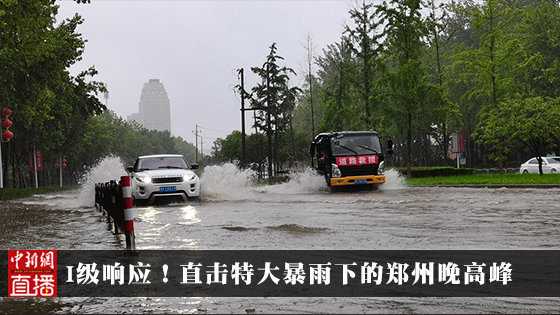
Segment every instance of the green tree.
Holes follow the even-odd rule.
[[[319,81],[321,85],[319,89],[324,105],[324,114],[320,122],[319,131],[341,131],[347,129],[357,128],[357,124],[362,126],[363,122],[355,118],[362,116],[364,112],[364,108],[357,108],[355,102],[355,74],[357,67],[355,60],[352,56],[348,41],[345,37],[341,37],[340,42],[333,44],[329,44],[326,49],[323,49],[323,55],[317,58],[318,72]]]
[[[426,33],[424,22],[421,17],[421,1],[394,0],[377,7],[377,11],[385,27],[384,32],[387,36],[384,44],[388,49],[384,52],[389,66],[388,71],[384,79],[386,85],[387,105],[385,109],[387,124],[393,125],[393,129],[405,142],[405,162],[407,169],[407,175],[411,177],[411,160],[414,130],[428,130],[435,121],[435,114],[443,112],[445,107],[448,103],[442,95],[439,87],[429,83],[426,71],[420,61],[421,50],[424,46],[422,40]]]
[[[460,101],[467,133],[472,134],[479,121],[478,113],[486,107],[492,107],[503,101],[513,98],[526,97],[531,94],[530,87],[522,78],[527,76],[532,63],[525,50],[524,45],[515,31],[515,25],[520,22],[520,10],[502,0],[486,0],[481,4],[465,7],[454,7],[455,12],[466,16],[476,37],[477,41],[476,45],[459,47],[452,57],[453,61],[452,68],[455,73],[455,87],[460,85],[469,87],[462,93]],[[482,146],[477,150],[483,154],[486,147]],[[498,160],[501,170],[503,160]],[[465,90],[462,86],[458,90]],[[470,155],[475,154],[471,150]]]
[[[350,16],[354,23],[354,27],[346,26],[345,31],[350,49],[355,55],[360,64],[359,71],[361,80],[357,81],[364,109],[361,116],[365,124],[366,129],[376,129],[379,121],[379,113],[378,96],[375,92],[375,85],[378,80],[379,75],[376,76],[376,71],[380,47],[379,40],[381,36],[378,32],[378,25],[376,21],[373,3],[368,3],[364,0],[359,7],[352,8],[349,12]]]
[[[487,107],[481,114],[481,121],[475,134],[479,142],[489,145],[493,152],[491,158],[495,160],[503,160],[514,149],[520,150],[529,149],[539,162],[539,172],[542,176],[542,161],[541,157],[553,151],[556,147],[556,142],[560,137],[560,98],[555,99],[538,97],[513,99],[500,103],[494,107]]]
[[[520,78],[529,84],[533,90],[534,95],[546,96],[554,98],[560,97],[560,16],[560,7],[557,1],[541,1],[531,1],[532,5],[528,5],[520,12],[521,18],[521,22],[516,25],[514,33],[518,35],[523,47],[526,49],[528,57],[526,62],[529,66],[529,75]]]
[[[95,69],[90,69],[74,77],[68,73],[67,68],[81,58],[84,48],[84,41],[76,29],[83,21],[79,15],[55,24],[58,7],[54,1],[46,0],[37,1],[1,1],[0,9],[0,104],[13,110],[14,131],[15,137],[6,147],[11,161],[5,164],[4,172],[8,174],[7,166],[11,164],[12,185],[16,186],[16,178],[20,179],[18,185],[25,186],[26,182],[22,169],[27,160],[27,152],[34,147],[42,149],[44,157],[48,160],[50,156],[58,156],[76,146],[79,138],[79,132],[68,132],[69,128],[78,130],[90,115],[101,112],[105,107],[98,101],[94,94],[105,91],[102,83],[87,80],[96,74]]]
[[[276,53],[276,42],[270,46],[270,51],[264,63],[261,67],[252,67],[251,70],[261,78],[261,83],[252,88],[253,100],[253,104],[257,104],[264,109],[258,112],[257,119],[257,127],[265,132],[267,136],[268,158],[269,167],[268,170],[269,179],[272,179],[272,167],[274,164],[277,153],[278,145],[278,135],[283,132],[291,122],[293,109],[295,108],[295,101],[300,90],[298,87],[289,87],[289,74],[295,75],[295,71],[288,67],[278,65],[278,61],[285,59]],[[274,135],[274,152],[272,139]]]
[[[432,127],[430,136],[437,141],[440,147],[441,158],[444,163],[447,159],[450,141],[450,135],[451,131],[459,129],[460,123],[460,111],[457,105],[453,103],[447,94],[448,90],[447,86],[444,82],[444,78],[447,67],[446,61],[448,53],[447,44],[454,35],[454,31],[450,30],[448,19],[448,12],[446,8],[443,4],[437,6],[435,0],[429,0],[427,4],[428,5],[429,13],[425,20],[428,48],[426,65],[433,78],[431,81],[435,83],[446,97],[442,98],[443,103],[435,107],[440,109],[436,124]]]

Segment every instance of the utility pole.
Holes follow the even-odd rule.
[[[34,172],[35,188],[38,188],[38,182],[37,165],[37,159],[35,146],[33,146],[33,156]]]
[[[240,90],[241,98],[241,118],[242,140],[242,146],[241,163],[241,167],[245,167],[246,163],[246,143],[245,120],[245,113],[244,115],[245,107],[245,101],[244,78],[244,69],[242,68],[238,70],[238,71],[240,78],[240,86],[241,92]]]
[[[195,136],[195,162],[198,163],[198,124],[196,124],[195,127],[195,132],[194,130]]]
[[[269,184],[272,184],[272,169],[273,165],[272,156],[272,134],[271,117],[271,113],[270,108],[271,110],[270,97],[270,77],[269,65],[267,62],[266,68],[267,66],[266,73],[266,101],[267,105],[266,110],[267,136],[268,158],[268,178]]]
[[[312,137],[316,136],[315,135],[314,111],[313,100],[313,79],[312,72],[313,52],[313,48],[311,35],[308,35],[306,48],[307,48],[308,69],[309,89],[310,98],[309,101],[310,101],[311,115]]]
[[[59,182],[61,188],[62,186],[62,176],[63,160],[61,156],[59,159]]]
[[[4,188],[3,183],[3,172],[2,155],[2,142],[4,141],[0,141],[0,188]]]

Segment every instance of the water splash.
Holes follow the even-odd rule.
[[[82,185],[77,201],[81,207],[89,206],[93,206],[94,202],[95,188],[95,183],[106,182],[112,180],[119,180],[121,176],[127,175],[125,169],[124,163],[120,157],[112,156],[106,156],[88,170],[82,177],[80,181]]]
[[[214,165],[205,167],[201,176],[201,186],[203,199],[204,198],[235,200],[244,199],[250,193],[256,174],[253,170],[248,169],[244,170],[239,169],[235,164],[230,163],[226,163],[221,165]]]
[[[405,180],[403,175],[402,175],[397,171],[393,169],[390,169],[385,172],[386,180],[386,182],[379,187],[381,191],[382,190],[384,191],[391,190],[398,190],[406,188]]]
[[[307,168],[302,171],[298,172],[294,172],[290,174],[290,179],[288,182],[276,185],[269,186],[263,187],[263,191],[271,193],[290,194],[311,193],[328,191],[328,187],[323,176],[319,175],[316,171],[310,168]]]

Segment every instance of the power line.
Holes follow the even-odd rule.
[[[228,134],[232,132],[231,131],[227,131],[216,129],[209,128],[198,125],[200,126],[197,127],[205,130],[217,132],[224,133]]]

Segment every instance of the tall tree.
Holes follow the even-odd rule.
[[[362,117],[367,129],[371,128],[376,129],[380,120],[379,115],[379,106],[377,100],[378,96],[375,92],[375,84],[378,80],[379,75],[376,74],[376,63],[379,56],[379,52],[380,48],[379,41],[382,35],[378,30],[373,3],[367,3],[363,0],[360,6],[352,8],[349,13],[355,27],[346,26],[345,33],[349,47],[356,56],[360,64],[360,79],[358,83],[364,109]]]
[[[270,46],[270,51],[265,61],[261,67],[252,67],[251,70],[261,78],[261,83],[252,88],[253,98],[253,104],[258,104],[263,110],[259,111],[256,122],[258,128],[266,133],[267,137],[268,157],[268,172],[269,180],[272,180],[272,170],[274,163],[274,158],[278,145],[278,136],[290,123],[297,93],[300,91],[298,87],[289,87],[289,74],[296,74],[294,70],[288,67],[279,65],[278,61],[285,59],[277,54],[276,42]],[[273,135],[275,137],[274,148],[274,152],[272,139]]]
[[[556,143],[560,138],[560,98],[555,99],[539,97],[512,99],[500,103],[494,107],[486,107],[481,114],[481,121],[477,129],[476,135],[479,141],[490,146],[493,151],[491,158],[495,160],[504,160],[511,151],[515,149],[528,150],[536,157],[539,163],[539,172],[542,176],[542,157],[556,148]]]
[[[358,128],[356,124],[363,124],[355,119],[359,114],[364,112],[364,108],[358,108],[354,103],[355,79],[356,63],[352,56],[348,44],[348,40],[343,36],[338,43],[328,45],[326,49],[323,49],[323,55],[317,58],[318,74],[321,84],[321,93],[324,104],[324,114],[321,120],[319,129],[322,131],[341,131],[341,130]]]
[[[411,156],[414,129],[426,128],[426,104],[428,97],[434,90],[426,82],[425,70],[423,69],[419,60],[421,48],[423,45],[421,40],[425,33],[425,29],[421,17],[420,1],[398,0],[393,0],[388,3],[384,1],[382,5],[377,6],[377,11],[385,27],[384,33],[388,36],[385,41],[387,59],[393,64],[393,69],[389,69],[385,79],[388,96],[388,105],[385,110],[387,117],[404,137],[406,148],[405,162],[407,169],[407,176],[411,178]]]
[[[431,130],[429,137],[433,138],[438,144],[440,148],[441,159],[445,165],[447,158],[451,131],[458,131],[458,128],[461,124],[459,107],[451,99],[447,94],[449,90],[444,80],[445,71],[447,70],[448,51],[447,47],[450,40],[454,37],[455,30],[450,30],[447,7],[442,3],[436,5],[436,0],[428,0],[427,5],[429,13],[425,19],[427,48],[428,55],[425,62],[432,77],[431,82],[435,82],[444,96],[443,101],[446,102],[435,107],[445,109],[440,111],[436,121]]]
[[[84,21],[77,15],[56,25],[56,16],[58,8],[54,1],[46,0],[37,1],[0,1],[0,103],[13,110],[14,129],[15,136],[12,142],[7,146],[12,160],[12,173],[25,167],[20,166],[27,161],[27,151],[34,147],[42,149],[45,157],[52,155],[59,156],[62,152],[75,145],[79,133],[68,132],[68,128],[79,128],[90,115],[100,112],[106,107],[96,99],[96,94],[105,90],[103,84],[88,79],[96,74],[95,69],[90,69],[73,78],[66,69],[80,59],[86,42],[75,29]]]
[[[555,98],[560,96],[560,46],[558,38],[558,34],[560,34],[560,6],[557,1],[541,1],[531,1],[532,5],[528,5],[520,12],[521,16],[521,22],[516,24],[514,34],[518,35],[523,47],[525,48],[528,56],[527,64],[529,65],[529,76],[520,76],[521,80],[525,79],[527,83],[532,87],[533,94]]]

